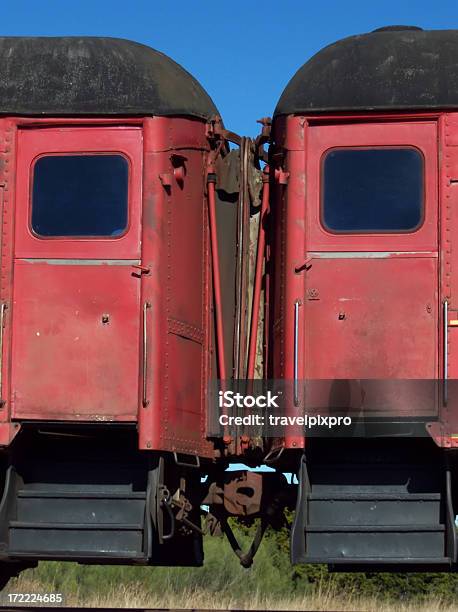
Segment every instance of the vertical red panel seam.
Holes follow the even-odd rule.
[[[284,338],[285,343],[284,366],[285,377],[292,386],[294,377],[295,315],[295,304],[299,303],[298,321],[299,325],[298,346],[298,380],[303,379],[304,373],[304,362],[303,355],[304,347],[303,336],[305,281],[304,283],[305,271],[297,273],[295,269],[300,267],[305,258],[305,218],[306,196],[305,184],[306,162],[306,143],[305,139],[306,121],[303,117],[289,117],[287,123],[286,143],[287,147],[286,170],[289,174],[286,197],[286,227],[285,266],[286,270],[285,287]],[[285,447],[298,449],[304,446],[304,436],[291,436],[287,430],[285,436]],[[293,415],[304,409],[303,396],[298,407],[291,405],[292,398],[290,394],[287,408],[288,414]]]
[[[172,272],[171,260],[172,256],[171,250],[172,248],[172,205],[171,190],[169,190],[165,199],[166,211],[166,230],[167,252],[166,275],[166,287],[165,298],[166,302],[165,311],[165,322],[169,318],[171,310],[170,309],[171,294]],[[164,402],[162,406],[163,414],[161,433],[161,439],[164,441],[167,436],[169,413],[169,362],[170,358],[169,347],[169,335],[167,327],[164,327],[165,347],[164,363],[165,367],[164,381]],[[170,151],[173,147],[173,128],[170,122],[167,129],[168,145]],[[170,163],[167,164],[166,172],[169,172]],[[161,158],[161,164],[162,164],[165,153]]]
[[[202,328],[204,332],[204,340],[202,356],[202,375],[201,379],[202,393],[201,426],[202,440],[206,439],[207,422],[209,411],[209,399],[208,390],[211,353],[211,344],[210,340],[211,336],[209,332],[211,323],[209,292],[209,271],[208,249],[209,245],[208,234],[208,218],[206,213],[207,207],[205,184],[208,153],[202,156],[201,176],[203,193],[201,215],[202,213],[202,244],[203,286],[202,303],[203,307],[202,314]]]
[[[10,386],[11,380],[10,376],[11,370],[10,366],[11,354],[11,327],[13,303],[12,298],[13,269],[12,264],[12,253],[14,230],[13,200],[14,194],[14,180],[15,170],[11,165],[15,165],[16,141],[16,126],[9,120],[6,125],[5,136],[4,200],[3,205],[1,257],[2,255],[2,276],[1,301],[6,303],[8,307],[5,324],[4,337],[4,347],[3,354],[6,358],[3,364],[3,399],[7,400],[4,408],[6,420],[10,420],[11,408]]]
[[[439,129],[441,144],[439,147],[439,170],[440,174],[439,187],[440,191],[439,198],[439,209],[438,220],[440,229],[439,236],[441,243],[439,251],[440,252],[442,261],[439,269],[440,273],[438,304],[439,312],[438,322],[439,352],[439,368],[442,373],[444,370],[444,339],[441,333],[441,327],[447,325],[448,321],[443,320],[444,311],[442,307],[443,299],[452,299],[451,290],[451,276],[452,272],[451,261],[451,249],[450,245],[451,229],[450,187],[449,183],[450,171],[450,155],[447,142],[450,126],[449,127],[448,115],[443,115],[440,120]],[[447,351],[449,356],[450,344],[448,341]]]
[[[440,316],[438,318],[440,359],[439,357],[440,379],[445,369],[444,358],[445,354],[444,347],[444,334],[440,331],[448,324],[448,320],[444,320],[444,313],[443,303],[446,299],[450,301],[449,307],[455,308],[452,292],[452,269],[451,240],[453,225],[453,211],[451,207],[451,184],[452,172],[451,155],[449,141],[451,127],[448,113],[439,118],[439,171],[440,175],[439,212],[439,220],[441,230],[439,234],[441,242],[439,252],[441,257],[439,295],[438,299]],[[436,441],[442,446],[450,446],[450,431],[445,431],[450,424],[447,406],[442,406],[441,430]],[[449,370],[453,356],[452,345],[448,334],[447,345],[447,365]],[[438,401],[443,402],[440,396]]]

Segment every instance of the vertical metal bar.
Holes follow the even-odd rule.
[[[250,138],[242,137],[240,141],[240,184],[238,206],[237,233],[236,288],[237,286],[236,301],[234,356],[234,378],[239,379],[247,378],[247,348],[248,323],[247,319],[248,313],[248,266],[250,237],[249,226],[249,217],[250,199],[248,189],[248,175],[249,155],[251,143]]]
[[[448,399],[448,334],[448,301],[449,300],[445,299],[443,305],[443,405],[447,407]]]
[[[5,313],[7,306],[4,302],[0,306],[0,402],[2,406],[4,404],[3,393],[3,345],[4,333]]]
[[[294,402],[295,406],[299,406],[298,380],[298,362],[299,340],[299,311],[300,301],[296,300],[294,304]]]
[[[5,186],[6,186],[4,182],[0,183],[0,236],[3,229],[4,197]],[[0,240],[0,261],[3,256],[3,240]]]
[[[149,402],[147,398],[147,387],[148,365],[148,358],[147,335],[147,312],[151,305],[149,302],[145,302],[143,306],[143,349],[142,353],[143,365],[142,371],[143,379],[143,395],[142,402],[144,407],[148,406]]]
[[[243,249],[245,199],[244,187],[246,183],[244,173],[244,155],[246,138],[242,136],[240,144],[240,185],[238,202],[237,225],[237,246],[236,277],[236,305],[235,322],[234,353],[234,379],[242,378],[241,371],[241,342],[242,320],[243,280]]]
[[[222,381],[226,379],[225,351],[222,306],[220,271],[216,215],[215,188],[216,177],[214,173],[209,173],[207,182],[208,188],[208,204],[212,261],[213,285],[216,319],[216,328],[217,350],[219,377]]]
[[[257,353],[259,314],[262,284],[263,268],[265,257],[265,225],[269,202],[269,169],[267,165],[264,169],[263,180],[262,204],[259,219],[259,226],[257,250],[255,277],[253,292],[248,357],[247,378],[253,380]]]
[[[5,314],[7,307],[7,303],[1,303],[0,306],[0,406],[2,406],[6,403],[3,397],[3,350],[4,336]],[[4,228],[3,227],[4,194],[5,187],[5,183],[1,182],[0,185],[0,229]],[[0,251],[0,258],[3,257],[3,240],[1,240]]]

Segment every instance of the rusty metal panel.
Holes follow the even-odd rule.
[[[304,301],[305,356],[302,372],[305,378],[359,379],[433,379],[439,376],[439,310],[437,163],[436,125],[432,122],[398,123],[318,126],[309,130],[307,169],[307,246],[305,258],[309,263],[303,273],[307,283]],[[369,232],[333,234],[326,230],[320,220],[321,192],[321,162],[324,152],[332,147],[353,147],[408,146],[418,148],[424,155],[425,197],[424,219],[421,226],[413,232],[374,234]]]
[[[441,301],[448,299],[449,319],[458,319],[458,271],[453,254],[454,246],[458,241],[458,119],[457,114],[447,114],[441,120],[441,137],[443,162],[441,168],[441,204],[443,212],[442,217],[442,246],[441,250],[442,274]],[[447,348],[448,362],[448,376],[452,379],[458,379],[458,328],[449,325],[448,332],[448,344]],[[446,325],[445,320],[441,324]]]
[[[206,152],[204,148],[205,123],[181,119],[175,131],[175,119],[153,118],[145,121],[145,167],[144,218],[141,260],[151,268],[151,272],[142,276],[142,302],[150,302],[148,329],[148,356],[147,405],[139,407],[139,448],[153,449],[212,456],[212,445],[205,440],[206,410],[210,339],[209,326],[213,324],[210,308],[211,286],[208,281],[209,269],[204,171]],[[188,148],[191,142],[202,145],[201,149]]]
[[[430,121],[416,122],[392,122],[363,123],[344,125],[312,126],[308,131],[307,160],[307,224],[306,229],[309,250],[316,251],[332,250],[343,251],[437,251],[437,201],[438,181],[437,158],[437,122]],[[321,200],[322,196],[321,181],[322,160],[328,150],[342,147],[358,147],[362,148],[381,147],[414,147],[423,155],[425,179],[425,206],[424,221],[416,231],[407,233],[383,233],[377,234],[366,232],[351,235],[327,231],[321,221]]]
[[[305,379],[435,379],[438,375],[438,287],[437,258],[397,257],[371,258],[342,256],[338,258],[313,258],[307,274],[305,305]],[[415,409],[408,405],[406,411]]]
[[[236,300],[238,293],[236,285],[237,250],[237,220],[238,212],[237,200],[240,190],[240,153],[239,149],[233,149],[226,157],[217,159],[216,172],[217,177],[216,198],[216,211],[217,231],[220,265],[222,307],[226,369],[229,379],[234,373],[236,359],[234,353],[235,346],[234,337],[236,332],[234,314],[237,310]],[[213,377],[217,377],[216,354],[214,354],[215,361],[212,368]]]
[[[11,311],[12,322],[11,375],[12,417],[16,419],[99,421],[136,421],[138,407],[140,327],[140,296],[141,282],[139,278],[142,176],[142,134],[140,128],[93,127],[30,129],[19,134],[15,228],[14,293]],[[43,154],[59,155],[79,153],[119,152],[129,159],[128,211],[128,230],[119,238],[37,238],[30,229],[31,199],[31,169],[35,159]]]
[[[139,314],[140,281],[132,275],[131,265],[66,265],[15,260],[12,365],[12,418],[19,419],[108,421],[135,421],[137,417]]]
[[[441,321],[439,240],[437,123],[431,118],[406,121],[380,118],[374,120],[340,123],[336,117],[327,124],[301,117],[287,117],[275,122],[276,147],[272,155],[276,168],[290,175],[286,185],[277,184],[273,192],[275,215],[275,304],[272,317],[273,375],[292,380],[296,373],[299,379],[355,380],[360,379],[398,380],[405,379],[436,379],[441,376]],[[418,229],[407,233],[331,233],[321,224],[322,160],[326,150],[341,147],[413,147],[420,151],[424,160],[424,221]],[[431,405],[416,406],[414,401],[392,403],[392,413],[416,417],[434,414],[438,407],[436,394]],[[285,437],[287,447],[296,447],[301,442]]]
[[[186,450],[196,453],[202,448],[205,423],[205,383],[203,377],[206,355],[203,337],[206,315],[204,308],[204,217],[206,210],[204,196],[204,178],[203,155],[200,151],[180,150],[186,174],[181,187],[174,180],[167,205],[167,276],[165,301],[168,324],[165,350],[164,395],[162,407],[164,427],[162,434],[163,442],[170,450]],[[180,329],[172,320],[181,322]]]
[[[132,127],[93,127],[53,128],[19,130],[17,178],[16,217],[19,221],[15,228],[15,256],[25,258],[64,258],[131,259],[140,257],[142,173],[142,133],[140,128]],[[78,152],[89,153],[120,153],[127,159],[129,164],[129,222],[128,231],[119,237],[96,239],[44,239],[36,237],[30,229],[30,192],[31,172],[35,159],[43,155],[64,155]]]
[[[16,179],[16,157],[17,133],[15,123],[8,119],[0,119],[0,164],[1,202],[1,250],[0,302],[3,306],[3,323],[2,344],[0,356],[1,360],[1,378],[0,427],[0,445],[9,444],[19,428],[19,424],[11,425],[10,385],[11,381],[10,373],[11,363],[10,343],[11,337],[12,289],[12,283],[14,232],[14,206]]]

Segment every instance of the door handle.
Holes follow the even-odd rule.
[[[147,318],[148,309],[150,309],[152,305],[148,302],[145,302],[143,306],[143,349],[142,353],[143,365],[142,371],[143,377],[143,388],[142,401],[143,407],[147,407],[149,405],[149,401],[147,397],[147,388],[148,366],[148,352],[147,333],[148,329],[147,324],[148,323]]]
[[[294,363],[294,405],[299,407],[298,377],[299,341],[299,308],[301,303],[299,299],[294,302]]]
[[[3,375],[2,377],[3,369],[3,349],[4,333],[5,317],[5,313],[7,309],[7,303],[1,303],[0,306],[0,406],[3,406],[5,404],[5,400],[3,398]]]
[[[140,277],[145,274],[145,275],[150,273],[150,268],[146,266],[139,264],[133,264],[132,266],[135,270],[133,273],[134,276]]]
[[[447,407],[448,399],[448,381],[447,383],[448,375],[448,301],[446,298],[443,303],[443,405]]]

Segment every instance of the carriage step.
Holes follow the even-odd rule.
[[[450,521],[445,484],[445,475],[440,465],[431,463],[427,471],[423,465],[403,463],[394,464],[354,461],[353,456],[350,461],[339,463],[311,463],[310,471],[304,459],[301,468],[297,510],[292,532],[292,559],[294,563],[325,563],[338,569],[358,569],[364,571],[365,566],[408,566],[412,568],[450,566],[454,561],[453,535],[450,531]]]
[[[443,559],[445,555],[444,550],[444,535],[445,529],[443,525],[326,525],[319,526],[308,524],[305,531],[305,541],[307,562],[324,562],[329,563],[336,559],[357,559],[361,560],[377,557],[379,561],[387,559],[418,559],[428,558]]]
[[[51,462],[44,461],[35,463],[20,474],[12,467],[8,470],[6,487],[7,491],[0,513],[3,525],[1,539],[5,551],[10,558],[27,558],[39,556],[46,559],[103,560],[133,560],[143,563],[147,558],[147,539],[148,526],[146,470],[142,473],[135,464],[130,468],[114,461],[111,465],[100,462],[66,463],[65,468],[60,464],[58,469],[53,469]]]
[[[389,525],[410,526],[414,524],[433,525],[440,523],[441,494],[437,493],[423,493],[419,494],[411,493],[338,493],[334,492],[326,493],[311,493],[308,498],[308,523],[313,526],[326,524],[333,525],[369,525],[378,526]]]
[[[10,555],[24,556],[39,551],[48,558],[112,557],[122,559],[144,559],[144,539],[146,492],[111,490],[97,490],[91,487],[86,492],[81,484],[76,485],[76,490],[48,490],[37,487],[36,483],[30,489],[23,487],[17,493],[15,513],[9,522],[8,530]]]
[[[317,525],[307,524],[307,531],[309,533],[380,533],[403,533],[414,532],[412,533],[442,532],[445,530],[445,526],[440,524],[438,525],[423,525],[419,524],[411,525],[354,525]]]
[[[80,498],[89,499],[145,499],[145,492],[128,492],[130,493],[115,491],[108,492],[106,491],[91,491],[85,490],[71,491],[59,490],[55,491],[37,490],[18,490],[18,498],[52,498],[61,499],[59,498],[76,499]]]

